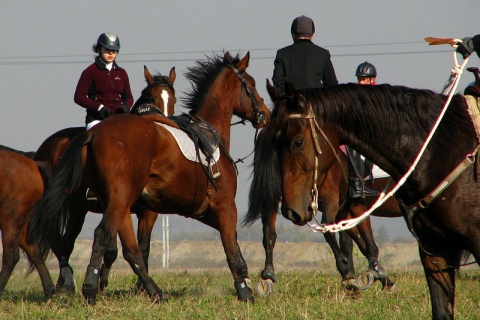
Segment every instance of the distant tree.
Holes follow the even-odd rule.
[[[388,230],[383,226],[385,225],[382,225],[376,230],[375,235],[375,239],[378,244],[383,244],[388,243],[390,242]]]

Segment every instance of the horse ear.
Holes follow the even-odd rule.
[[[229,52],[228,51],[224,53],[224,62],[230,63],[232,60],[232,58]]]
[[[176,76],[175,67],[172,67],[170,71],[168,80],[168,84],[173,87],[174,81],[176,80]]]
[[[284,78],[284,80],[285,92],[287,96],[291,96],[295,95],[295,89],[293,85],[289,79],[288,78]]]
[[[266,81],[266,85],[267,91],[269,95],[270,96],[272,101],[276,101],[275,100],[277,97],[277,92],[276,88],[272,85],[271,85],[269,80],[267,77]]]
[[[154,78],[151,74],[146,66],[144,64],[144,76],[146,80],[146,82],[150,85],[154,83],[155,82]]]
[[[242,58],[237,67],[237,69],[240,71],[238,72],[243,72],[245,71],[249,64],[250,55],[249,51],[248,51],[244,58]]]

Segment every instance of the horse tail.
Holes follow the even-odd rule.
[[[242,220],[242,225],[244,226],[252,224],[261,217],[267,217],[273,213],[277,212],[279,203],[281,199],[281,181],[280,166],[277,152],[275,146],[275,141],[276,137],[274,132],[267,126],[259,133],[255,146],[255,153],[253,165],[253,177],[251,187],[249,194],[249,205],[247,213]]]
[[[52,177],[46,180],[49,182],[44,191],[43,196],[34,206],[29,224],[28,233],[28,243],[38,243],[43,260],[47,258],[50,248],[50,243],[57,243],[61,237],[66,226],[69,212],[69,206],[71,202],[70,194],[80,186],[82,179],[83,168],[82,153],[85,145],[91,142],[92,136],[88,131],[79,135],[73,139],[63,154],[54,170]]]

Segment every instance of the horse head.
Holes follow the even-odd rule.
[[[267,90],[274,104],[274,109],[272,110],[271,125],[275,127],[277,139],[275,143],[280,165],[282,184],[282,205],[281,212],[283,216],[298,225],[304,225],[312,219],[319,206],[317,185],[322,185],[329,169],[335,160],[335,148],[327,138],[324,131],[318,126],[317,117],[312,108],[307,102],[307,92],[296,92],[293,86],[287,79],[285,83],[285,90],[284,94],[267,81]]]
[[[233,113],[242,118],[250,121],[255,128],[261,128],[267,124],[270,112],[264,101],[260,96],[255,86],[255,80],[246,70],[249,64],[250,54],[249,52],[240,60],[231,57],[230,52],[225,52],[223,60],[226,65],[231,69],[240,82],[239,90],[238,94],[240,97],[238,104],[235,104]]]
[[[144,76],[147,83],[147,88],[143,89],[140,97],[132,108],[132,112],[135,112],[139,105],[144,104],[153,104],[167,116],[172,116],[174,113],[174,108],[176,101],[175,91],[173,86],[176,76],[175,67],[172,67],[168,77],[158,74],[154,76],[149,72],[148,68],[144,65]]]

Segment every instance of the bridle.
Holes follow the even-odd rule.
[[[260,124],[265,121],[266,117],[266,116],[265,112],[259,110],[260,103],[257,101],[254,95],[248,86],[247,82],[240,71],[232,65],[228,63],[228,66],[237,76],[241,83],[240,104],[241,105],[243,105],[243,91],[244,89],[252,103],[253,111],[256,124]]]
[[[288,120],[293,119],[303,119],[308,120],[310,130],[314,144],[315,148],[314,153],[314,157],[315,163],[312,182],[311,194],[312,200],[310,206],[314,212],[313,216],[314,216],[319,207],[318,202],[318,190],[317,186],[319,170],[319,157],[322,153],[318,139],[318,131],[326,141],[334,154],[342,169],[343,176],[347,182],[348,180],[348,175],[343,165],[337,150],[333,146],[333,145],[323,130],[319,125],[317,121],[316,116],[313,110],[311,103],[307,104],[309,109],[307,114],[297,113],[288,114],[287,118]]]
[[[142,91],[141,100],[140,98],[136,104],[136,105],[145,104],[152,104],[156,105],[155,97],[151,94],[151,92],[154,88],[161,87],[168,88],[175,92],[174,88],[170,85],[165,83],[158,82],[154,82],[156,83],[150,84]]]

